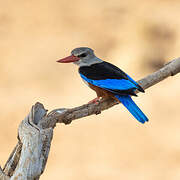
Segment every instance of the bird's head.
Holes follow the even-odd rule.
[[[68,63],[72,62],[77,65],[80,66],[87,66],[97,63],[101,62],[103,61],[99,59],[94,55],[94,51],[90,48],[86,47],[79,47],[81,48],[76,48],[71,51],[71,55],[62,59],[61,59],[56,62],[63,63]]]

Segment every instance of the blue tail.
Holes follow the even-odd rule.
[[[116,99],[117,97],[119,101],[120,99],[120,101],[128,110],[139,122],[144,123],[147,121],[148,121],[148,119],[145,115],[135,103],[131,98],[129,95],[119,96],[121,95],[115,95]]]

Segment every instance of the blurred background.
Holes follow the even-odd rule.
[[[93,48],[97,56],[118,66],[137,80],[155,71],[168,61],[180,56],[180,0],[153,0],[149,1],[139,0],[128,0],[124,1],[114,0],[109,1],[81,0],[72,1],[60,0],[30,0],[5,1],[0,0],[0,74],[1,78],[0,93],[0,123],[0,141],[1,145],[0,166],[4,165],[17,141],[17,129],[20,122],[28,113],[32,105],[38,101],[44,104],[47,110],[65,107],[69,108],[81,105],[95,97],[95,93],[82,82],[77,72],[77,67],[72,64],[57,64],[56,60],[69,55],[72,49],[82,46],[87,46]],[[60,124],[55,128],[53,141],[47,165],[44,173],[40,179],[45,180],[52,179],[75,180],[107,180],[111,179],[140,180],[180,180],[180,135],[179,126],[180,88],[179,75],[169,78],[158,84],[146,90],[146,94],[139,94],[139,97],[134,99],[148,117],[150,121],[144,125],[139,123],[120,105],[114,107],[97,116],[91,116],[75,121],[71,125],[67,126]]]

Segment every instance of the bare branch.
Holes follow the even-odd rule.
[[[113,106],[119,103],[112,99],[107,99],[109,100],[102,101],[99,105],[91,104],[87,104],[74,108],[70,109],[66,109],[66,111],[63,116],[61,112],[58,116],[58,109],[51,112],[50,112],[48,116],[50,116],[48,120],[49,121],[54,122],[53,119],[56,120],[58,119],[59,124],[60,123],[64,123],[68,124],[73,120],[75,120],[84,117],[94,114],[97,114],[104,110],[108,109]],[[138,81],[138,83],[144,88],[142,89],[146,89],[156,84],[161,81],[170,76],[173,76],[180,72],[180,58],[178,58],[168,63],[163,67],[157,71]]]
[[[46,115],[46,111],[42,105],[38,103],[34,106],[33,106],[31,111],[27,117],[22,121],[19,127],[19,138],[22,144],[21,157],[20,155],[19,161],[15,170],[11,178],[12,179],[24,180],[25,179],[39,179],[40,176],[44,170],[50,148],[53,133],[53,129],[51,128],[43,129],[39,128],[37,124],[34,124],[41,121],[43,116]]]
[[[91,104],[87,104],[77,107],[70,109],[60,108],[62,109],[56,109],[47,114],[47,110],[45,110],[43,104],[37,103],[32,107],[31,111],[27,117],[22,121],[19,127],[18,135],[19,139],[18,143],[11,154],[3,170],[0,167],[0,180],[17,179],[39,179],[40,175],[43,173],[47,160],[53,134],[53,129],[56,125],[56,123],[62,123],[69,124],[73,120],[81,118],[94,114],[98,114],[102,111],[107,109],[117,104],[119,104],[112,99],[102,100],[99,105]],[[175,75],[180,72],[180,57],[170,62],[163,67],[157,71],[137,82],[145,89],[150,87],[168,77]]]
[[[19,161],[20,156],[22,147],[22,144],[19,140],[18,142],[14,149],[10,155],[10,156],[3,169],[4,173],[9,176],[12,176],[15,169]]]
[[[0,168],[0,180],[10,180],[10,177],[6,175],[3,171],[1,167]]]
[[[169,62],[163,67],[157,71],[151,74],[144,78],[137,82],[145,89],[146,89],[154,85],[170,76],[173,76],[180,72],[180,58],[176,58],[178,59],[175,59]]]

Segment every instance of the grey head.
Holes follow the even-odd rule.
[[[75,64],[81,67],[84,66],[90,66],[90,65],[103,62],[103,61],[95,56],[94,52],[91,48],[85,47],[78,47],[80,48],[76,48],[71,51],[71,53],[72,55],[77,57],[81,59],[79,60],[74,62],[74,64]]]

